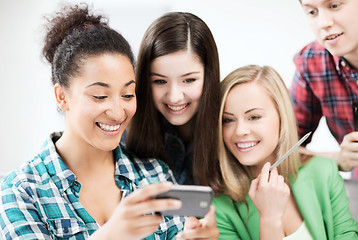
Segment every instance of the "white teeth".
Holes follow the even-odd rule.
[[[326,38],[327,40],[331,40],[336,38],[340,36],[341,35],[343,34],[335,34],[337,35],[333,35]]]
[[[326,39],[331,40],[337,37],[339,35],[333,35],[335,36],[331,36]]]
[[[119,129],[121,125],[108,125],[100,123],[98,123],[99,127],[104,130],[107,131],[115,131]]]
[[[169,108],[174,111],[179,111],[183,109],[188,105],[186,103],[185,105],[177,106],[173,106],[167,105],[168,107]]]
[[[251,142],[249,143],[237,143],[237,146],[240,148],[244,148],[242,149],[247,148],[248,148],[252,147],[256,145],[256,142]]]

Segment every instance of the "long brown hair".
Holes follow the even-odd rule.
[[[164,15],[156,20],[150,25],[145,34],[142,41],[137,61],[136,76],[137,86],[136,90],[137,100],[137,111],[131,122],[127,135],[126,143],[130,151],[141,157],[156,157],[168,163],[168,157],[165,149],[163,123],[161,120],[161,115],[154,105],[153,100],[150,79],[151,62],[158,57],[179,51],[190,49],[191,52],[199,57],[204,66],[204,82],[203,91],[193,127],[193,172],[194,178],[197,184],[208,185],[212,179],[207,177],[217,172],[215,163],[217,158],[217,123],[219,111],[219,93],[220,83],[219,60],[216,44],[209,28],[201,19],[191,13],[173,12]]]

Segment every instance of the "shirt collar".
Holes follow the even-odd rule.
[[[54,132],[50,136],[45,142],[41,150],[40,156],[44,163],[47,169],[47,171],[50,177],[61,193],[72,185],[76,179],[75,174],[70,170],[68,168],[63,161],[59,155],[56,150],[55,143],[62,135],[62,132]]]

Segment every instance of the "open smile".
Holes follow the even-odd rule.
[[[118,130],[121,126],[121,124],[111,125],[98,122],[96,122],[96,125],[101,129],[105,131],[114,132]]]
[[[337,34],[332,34],[328,36],[325,37],[325,40],[328,41],[333,40],[337,38],[343,34],[344,33],[341,33]]]
[[[190,105],[190,103],[186,103],[186,104],[177,105],[173,105],[165,104],[167,108],[168,108],[173,111],[178,112],[186,108]]]

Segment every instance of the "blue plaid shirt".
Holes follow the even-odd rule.
[[[79,201],[79,192],[81,187],[73,172],[68,169],[56,151],[54,143],[62,134],[54,132],[45,142],[39,154],[33,159],[9,174],[3,181],[1,185],[0,206],[0,224],[2,231],[2,236],[7,239],[86,239],[99,228],[99,224],[92,218]],[[122,145],[113,150],[116,157],[115,181],[123,193],[123,198],[136,189],[150,184],[165,181],[175,181],[171,172],[166,165],[155,159],[140,160],[132,157]],[[185,219],[181,217],[165,217],[156,232],[144,239],[174,239],[177,232],[182,230]]]

